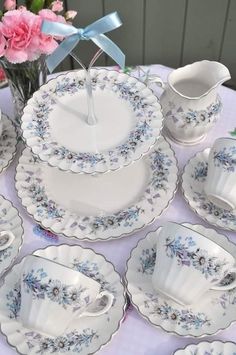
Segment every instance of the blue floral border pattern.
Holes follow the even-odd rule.
[[[70,227],[71,229],[78,228],[83,232],[87,232],[88,234],[92,234],[110,229],[115,229],[123,226],[124,228],[131,227],[137,222],[141,215],[145,212],[138,202],[134,205],[111,215],[91,217],[83,217],[71,223]],[[158,148],[152,152],[148,158],[150,162],[150,168],[152,177],[145,191],[145,198],[153,212],[153,210],[158,198],[160,198],[160,192],[162,191],[166,192],[168,189],[168,185],[170,172],[170,168],[173,164],[173,158],[163,152],[161,148]],[[33,203],[37,209],[37,215],[41,218],[53,219],[61,222],[66,214],[65,210],[59,206],[56,202],[49,198],[43,185],[43,180],[40,176],[40,173],[37,177],[30,169],[28,165],[26,170],[22,167],[23,171],[27,176],[25,180],[28,184],[27,186],[22,186],[22,189],[26,190]],[[28,160],[28,164],[36,164],[40,162],[38,158],[31,156]]]
[[[204,326],[211,326],[211,321],[204,312],[195,312],[190,309],[178,309],[172,306],[167,302],[162,300],[156,295],[149,293],[145,293],[145,297],[144,306],[148,311],[150,315],[154,315],[161,318],[163,320],[169,321],[181,327],[182,329],[187,330],[195,329],[196,330],[201,328]]]
[[[110,292],[115,296],[116,296],[116,290],[110,284],[106,279],[102,273],[100,272],[98,264],[94,262],[90,262],[89,260],[84,261],[79,259],[80,258],[75,258],[72,262],[70,266],[73,269],[82,273],[86,276],[98,282],[101,286],[101,290],[106,290]],[[114,300],[115,302],[115,298],[114,296]]]
[[[9,311],[9,318],[12,319],[18,319],[21,305],[21,287],[20,282],[17,282],[11,290],[6,294],[6,298],[7,302],[6,305]]]
[[[190,108],[185,111],[184,110],[181,106],[176,107],[173,103],[169,103],[170,110],[165,113],[165,116],[172,119],[176,124],[178,122],[181,123],[183,128],[188,126],[190,125],[195,127],[200,125],[203,124],[205,125],[214,123],[217,119],[217,117],[221,111],[222,107],[222,103],[220,98],[218,95],[216,101],[211,104],[204,110],[194,110],[190,109]]]
[[[133,130],[128,137],[126,143],[120,145],[109,151],[105,155],[101,153],[76,153],[71,151],[65,147],[60,145],[56,142],[50,140],[49,114],[53,111],[53,106],[57,104],[57,99],[66,95],[73,95],[79,91],[85,89],[85,79],[80,79],[70,78],[66,76],[61,78],[54,89],[50,88],[42,93],[41,98],[35,98],[35,106],[32,113],[32,121],[28,123],[26,129],[30,130],[32,135],[43,140],[42,147],[43,151],[49,151],[59,159],[64,159],[76,165],[82,169],[94,167],[98,164],[103,163],[108,163],[111,167],[118,162],[118,157],[123,156],[125,163],[129,158],[130,154],[136,151],[144,142],[148,141],[153,137],[154,131],[151,125],[151,121],[156,118],[156,109],[151,107],[146,101],[144,97],[139,96],[139,91],[127,82],[118,82],[118,80],[109,78],[108,76],[103,76],[102,79],[95,75],[92,79],[94,91],[97,88],[104,90],[109,85],[110,89],[115,93],[123,100],[129,102],[138,120],[138,122]]]
[[[25,333],[25,337],[27,338],[27,345],[30,350],[34,349],[35,353],[43,355],[46,353],[52,353],[56,354],[63,353],[70,351],[77,354],[82,352],[85,348],[91,346],[89,345],[100,336],[93,329],[88,328],[80,332],[76,330],[70,332],[64,335],[57,337],[52,338],[46,337],[39,333],[33,332],[34,331]]]
[[[236,145],[234,146],[221,148],[223,149],[219,151],[214,151],[213,155],[214,163],[216,167],[221,167],[227,172],[235,172],[236,170]]]
[[[208,163],[206,162],[200,161],[202,162],[198,162],[196,166],[194,167],[194,171],[191,175],[192,178],[197,181],[205,181],[207,176],[208,167]]]
[[[174,238],[174,239],[170,237],[166,238],[166,245],[165,243],[166,251],[166,255],[173,259],[175,258],[179,266],[193,267],[197,270],[207,279],[213,276],[212,282],[217,281],[219,276],[221,276],[223,267],[227,265],[226,261],[221,260],[217,257],[213,256],[209,256],[208,251],[204,249],[199,248],[196,243],[190,235],[184,238],[181,236]]]
[[[13,247],[11,246],[9,246],[9,247],[1,251],[0,252],[0,263],[2,262],[11,256],[12,251]]]
[[[152,248],[147,248],[142,250],[141,255],[139,258],[140,264],[140,266],[138,267],[137,271],[143,274],[150,275],[152,275],[154,270],[156,259],[156,251],[154,247]]]
[[[82,307],[86,307],[90,302],[90,296],[86,293],[87,289],[86,287],[74,287],[70,285],[64,284],[58,279],[53,279],[49,278],[47,274],[42,267],[41,269],[33,270],[33,269],[29,272],[23,274],[22,279],[22,284],[25,292],[32,294],[33,299],[42,300],[47,298],[61,306],[65,309],[72,308],[73,313],[78,310]]]

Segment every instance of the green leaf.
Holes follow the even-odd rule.
[[[32,0],[31,6],[30,7],[30,11],[31,11],[36,14],[42,9],[43,9],[45,0]]]
[[[3,13],[0,9],[0,21],[2,17],[3,15]]]
[[[229,132],[232,136],[236,136],[236,129],[235,127],[234,131]]]
[[[130,66],[125,66],[124,70],[122,71],[127,74],[131,73],[131,71],[135,68],[131,66],[129,67]]]

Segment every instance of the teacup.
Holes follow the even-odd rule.
[[[215,141],[213,146],[211,149],[208,160],[208,171],[204,189],[208,199],[216,205],[224,209],[231,210],[236,208],[236,139],[230,138],[220,138]]]
[[[236,279],[230,282],[225,282],[228,275],[236,274],[235,259],[232,255],[217,244],[203,235],[184,226],[173,222],[168,222],[163,227],[157,239],[157,251],[156,262],[152,278],[153,288],[171,298],[182,305],[188,305],[194,303],[203,296],[205,292],[211,289],[216,290],[228,290],[236,287]]]
[[[7,249],[12,243],[13,242],[15,238],[14,234],[10,231],[1,231],[0,234],[0,251]]]
[[[75,270],[50,260],[34,255],[26,256],[23,266],[21,278],[21,302],[20,317],[23,325],[28,328],[33,329],[48,335],[57,336],[62,335],[66,330],[70,322],[75,318],[87,316],[98,316],[103,314],[109,310],[112,305],[114,297],[109,291],[101,291],[101,285],[96,281]],[[104,297],[107,301],[104,307]]]

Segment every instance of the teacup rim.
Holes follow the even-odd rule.
[[[54,264],[58,265],[62,268],[67,270],[75,274],[77,273],[90,280],[90,282],[93,282],[101,286],[99,282],[97,281],[77,270],[75,270],[66,265],[64,265],[56,261],[48,259],[39,255],[31,254],[25,255],[24,264],[26,260],[31,258],[36,259],[43,259],[45,261],[51,263],[49,264]],[[24,269],[24,266],[23,267]]]
[[[228,251],[225,248],[218,244],[214,241],[210,239],[206,236],[199,232],[194,230],[189,227],[177,222],[173,221],[166,221],[162,228],[166,225],[169,224],[173,224],[182,227],[182,229],[187,229],[196,234],[201,236],[205,239],[211,244],[218,246],[221,249],[233,259],[235,265],[236,263],[236,258]]]
[[[212,146],[213,147],[216,143],[217,142],[226,140],[233,141],[236,143],[236,138],[232,137],[218,137],[214,142]]]

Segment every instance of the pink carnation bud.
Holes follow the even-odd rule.
[[[9,11],[10,10],[14,10],[16,7],[16,0],[5,0],[4,2],[4,6],[5,10]]]
[[[56,0],[52,2],[51,5],[51,10],[54,12],[59,12],[63,11],[63,2],[59,0]]]
[[[66,21],[73,20],[77,14],[77,11],[69,10],[71,11],[67,11],[65,14],[65,17]]]

